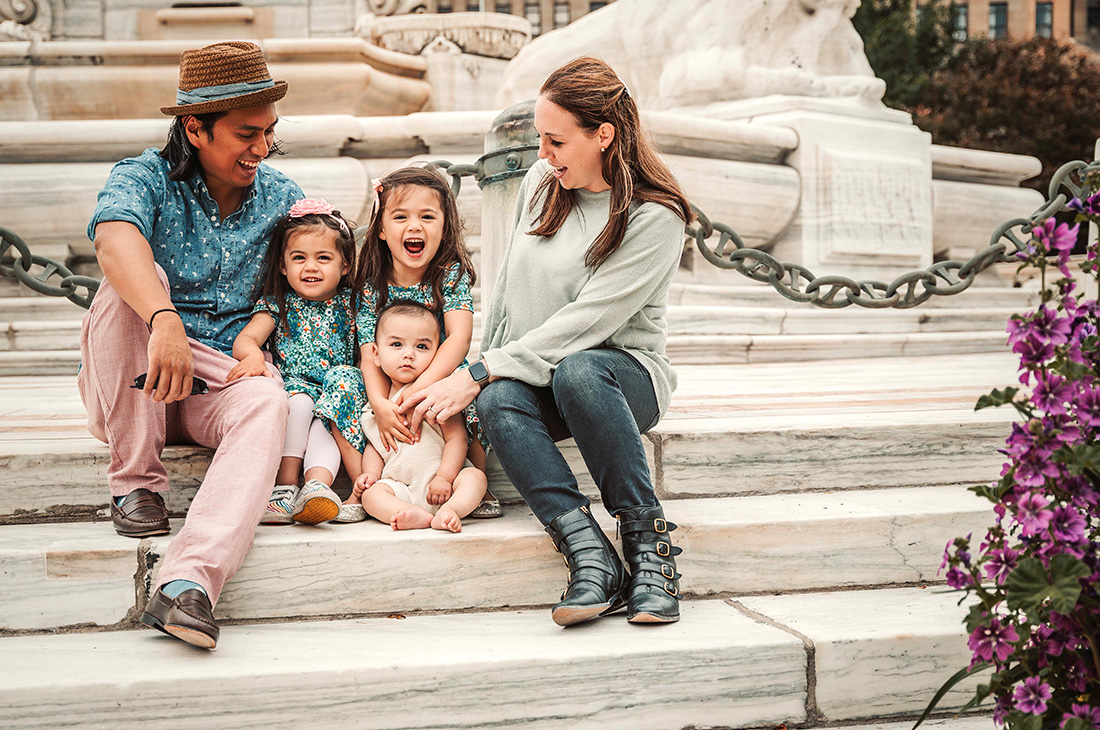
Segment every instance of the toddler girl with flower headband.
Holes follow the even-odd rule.
[[[347,400],[337,392],[350,373],[358,378],[358,369],[354,367],[356,298],[350,276],[355,260],[355,244],[351,226],[333,206],[322,200],[300,199],[274,228],[251,320],[234,341],[233,355],[239,362],[227,375],[227,381],[249,376],[272,376],[265,368],[261,348],[266,342],[280,370],[289,399],[289,413],[283,453],[272,496],[261,520],[261,524],[320,523],[336,517],[341,503],[331,487],[342,458],[328,424],[350,434],[361,430],[357,414],[343,407]],[[304,466],[306,483],[299,491],[297,484]]]

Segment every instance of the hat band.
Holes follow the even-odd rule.
[[[265,80],[253,82],[244,82],[214,86],[200,87],[187,91],[177,89],[176,105],[186,105],[228,99],[274,87],[274,80],[269,78]]]

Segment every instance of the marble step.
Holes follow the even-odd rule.
[[[995,478],[1003,460],[996,450],[1002,447],[1014,415],[1008,410],[918,410],[931,404],[918,398],[900,397],[908,411],[874,411],[890,404],[856,403],[813,413],[764,413],[722,417],[714,408],[738,399],[709,396],[698,411],[673,412],[644,439],[657,494],[663,499],[790,493],[794,492],[977,483]],[[0,466],[5,472],[5,488],[0,491],[0,524],[91,519],[105,515],[107,498],[105,472],[111,458],[107,447],[87,434],[82,413],[49,417],[27,414],[10,415],[0,434]],[[166,498],[171,513],[182,516],[203,481],[213,451],[200,446],[168,446],[162,454],[172,487]],[[599,498],[573,440],[559,445],[586,495]],[[489,464],[490,488],[507,503],[519,503],[518,495],[491,454]],[[968,392],[961,400],[973,402]]]
[[[675,366],[825,360],[864,357],[874,358],[997,352],[1006,351],[1006,335],[1001,331],[887,332],[868,334],[684,334],[674,330],[666,343],[666,352]],[[79,322],[47,321],[2,325],[6,330],[6,337],[0,340],[0,376],[75,374],[79,360]],[[474,343],[470,356],[477,357],[480,323],[475,322]]]
[[[748,335],[731,335],[669,334],[665,351],[674,365],[720,365],[814,361],[856,358],[890,358],[1007,352],[1007,335],[1001,331],[965,331],[961,332],[931,332],[852,334]]]
[[[667,317],[670,336],[701,335],[780,335],[928,333],[989,330],[1004,333],[1008,318],[1018,310],[1011,307],[989,307],[958,309],[865,310],[852,308],[833,310],[810,307],[788,308],[777,306],[689,305],[682,304],[669,306]]]
[[[459,535],[430,530],[396,532],[373,520],[351,525],[259,526],[254,544],[241,569],[225,588],[218,606],[219,616],[234,619],[263,619],[442,610],[501,608],[552,604],[557,598],[568,573],[538,522],[525,507],[511,507],[501,519],[465,522]],[[980,531],[992,517],[990,504],[963,487],[947,486],[665,501],[667,518],[679,525],[672,539],[685,550],[679,561],[682,592],[697,597],[936,582],[944,544],[957,536]],[[52,629],[86,623],[110,625],[125,623],[156,581],[159,564],[173,536],[138,540],[116,536],[109,522],[11,525],[0,528],[0,629]],[[598,506],[593,511],[609,535],[615,536],[615,522]]]
[[[999,454],[1015,412],[1003,409],[972,410],[978,397],[1015,380],[1015,358],[1009,353],[931,357],[777,363],[769,365],[687,366],[679,369],[679,385],[667,415],[645,439],[658,492],[664,498],[778,493],[811,489],[879,488],[979,482],[994,477],[1001,465]],[[87,433],[83,406],[72,377],[0,377],[0,467],[4,469],[6,489],[0,491],[0,522],[88,518],[104,507],[108,448]],[[178,515],[185,510],[205,474],[211,451],[196,446],[169,446],[163,454],[173,488],[168,497],[170,509]],[[495,493],[505,499],[518,497],[491,457],[490,480]],[[581,457],[570,440],[561,447],[577,474],[586,474]],[[591,495],[595,487],[582,477],[582,488]]]
[[[0,297],[0,326],[5,327],[11,323],[20,322],[58,321],[78,324],[87,311],[64,298],[34,296],[30,297]]]
[[[755,283],[735,273],[727,272],[730,279],[718,284],[702,284],[674,281],[670,289],[669,304],[676,305],[754,306],[778,306],[794,310],[815,309],[812,305],[791,300],[783,296],[770,285]],[[934,309],[969,308],[1011,308],[1019,312],[1037,306],[1039,302],[1039,292],[1033,287],[1027,288],[999,287],[975,285],[956,295],[932,297],[914,309],[904,310],[868,310],[854,305],[834,312],[857,311],[877,311],[910,312]]]
[[[1003,333],[1012,309],[1003,308],[879,311],[788,309],[777,307],[754,307],[675,305],[670,307],[667,316],[671,343],[682,343],[687,337],[800,336],[847,335],[851,334],[899,336],[909,333],[927,333],[988,331]],[[82,310],[66,300],[55,300],[37,310],[24,299],[0,308],[0,351],[68,350],[78,348]],[[482,317],[475,314],[474,340],[480,340]],[[677,355],[675,347],[670,347],[670,356]]]
[[[969,659],[956,596],[932,590],[899,589],[683,602],[681,622],[661,627],[634,626],[614,616],[567,630],[557,628],[541,610],[224,626],[217,650],[206,653],[149,630],[0,638],[7,678],[0,688],[0,725],[11,730],[46,727],[139,729],[177,725],[183,712],[191,725],[211,730],[270,727],[360,728],[368,716],[371,729],[510,726],[537,729],[591,728],[637,730],[689,727],[821,727],[838,722],[918,714],[939,685]],[[964,705],[979,678],[962,684],[945,699],[943,709]],[[972,720],[932,724],[932,730],[978,730]],[[865,730],[902,730],[899,723]]]
[[[19,376],[66,376],[75,378],[80,360],[80,354],[78,348],[58,350],[38,350],[24,351],[0,350],[0,377]]]

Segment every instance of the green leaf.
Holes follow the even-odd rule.
[[[1024,714],[1018,711],[1014,711],[1009,714],[1006,724],[1009,730],[1042,730],[1042,715]]]
[[[936,693],[911,730],[916,730],[931,713],[947,693],[957,684],[972,675],[990,668],[992,665],[982,662],[972,666],[960,670],[950,677]]]
[[[1059,554],[1052,557],[1049,573],[1037,558],[1024,558],[1009,575],[1006,582],[1006,600],[1010,610],[1023,610],[1030,616],[1035,618],[1044,602],[1049,600],[1051,609],[1062,614],[1069,614],[1076,605],[1081,592],[1079,579],[1090,575],[1091,571],[1083,562],[1069,555]]]
[[[1090,444],[1081,444],[1071,447],[1063,447],[1053,454],[1053,460],[1066,464],[1071,474],[1078,476],[1087,471],[1096,472],[1100,471],[1100,444],[1094,443]]]
[[[1063,727],[1063,730],[1092,730],[1092,725],[1080,718],[1076,717],[1069,718]]]
[[[1096,375],[1088,365],[1067,359],[1056,369],[1069,380],[1081,380],[1088,376]]]
[[[1008,387],[1003,390],[993,389],[991,393],[980,397],[974,409],[979,410],[989,407],[998,407],[1013,402],[1016,394],[1019,392],[1019,388],[1013,387]]]

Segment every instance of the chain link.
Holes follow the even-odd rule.
[[[951,261],[936,262],[926,269],[907,272],[888,283],[871,280],[858,281],[841,275],[816,276],[801,264],[780,261],[767,252],[746,246],[740,235],[731,226],[711,220],[698,206],[690,205],[698,220],[685,230],[705,260],[719,268],[733,270],[755,281],[769,284],[781,295],[793,301],[830,309],[837,309],[853,305],[871,309],[914,308],[936,295],[947,296],[963,292],[973,284],[976,275],[995,264],[1019,261],[1015,254],[1027,249],[1033,228],[1060,211],[1071,197],[1081,197],[1087,175],[1100,172],[1100,162],[1073,161],[1065,164],[1054,175],[1049,186],[1049,197],[1030,217],[1005,221],[993,232],[989,246],[965,262]],[[46,257],[34,255],[20,237],[0,225],[0,261],[11,247],[17,252],[12,266],[0,265],[0,275],[14,277],[39,293],[64,297],[85,308],[90,306],[100,282],[92,277],[76,275],[63,265]],[[456,164],[446,160],[429,162],[451,177],[451,187],[456,197],[460,194],[463,176],[479,176],[480,164]],[[706,242],[717,233],[719,237],[712,247]],[[49,283],[52,277],[60,277],[56,286]],[[41,273],[32,274],[33,267],[41,267]]]
[[[13,254],[13,264],[9,266],[0,263],[0,275],[14,277],[34,291],[51,296],[64,297],[84,308],[89,307],[101,282],[92,277],[77,275],[63,265],[44,256],[34,255],[21,237],[5,227],[0,226],[0,262],[11,248],[14,248],[18,255]],[[55,276],[59,278],[57,285],[50,285],[49,280]],[[42,268],[38,274],[32,273],[35,267]],[[81,294],[80,289],[85,289],[86,293]]]

